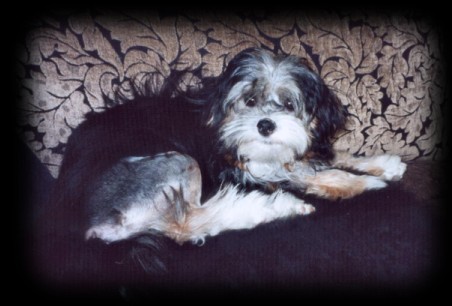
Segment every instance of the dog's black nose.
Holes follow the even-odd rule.
[[[257,125],[258,130],[260,134],[264,136],[268,136],[272,134],[274,131],[276,127],[276,126],[275,122],[267,118],[260,120]]]

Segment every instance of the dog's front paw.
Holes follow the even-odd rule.
[[[312,213],[316,211],[315,207],[309,204],[302,202],[302,203],[295,205],[295,210],[296,214],[303,215],[307,215]]]
[[[365,187],[365,190],[376,190],[384,188],[387,186],[387,183],[379,177],[372,176],[368,176],[364,175],[365,176],[362,176]]]
[[[406,170],[407,165],[401,161],[401,157],[394,155],[383,155],[378,157],[379,161],[377,162],[380,164],[382,171],[380,178],[389,181],[396,181],[401,180]]]
[[[117,229],[113,228],[115,227],[102,225],[100,226],[94,226],[89,229],[85,234],[85,240],[95,239],[99,239],[108,244],[110,243],[121,239],[117,233]]]

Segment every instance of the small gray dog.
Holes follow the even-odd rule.
[[[346,113],[341,103],[320,78],[299,58],[292,56],[275,56],[261,49],[250,49],[242,52],[233,59],[224,73],[193,96],[187,97],[181,94],[165,93],[154,97],[140,98],[102,113],[90,116],[72,135],[68,145],[60,177],[61,187],[67,201],[85,208],[85,239],[98,238],[108,243],[131,238],[144,233],[162,234],[180,243],[188,241],[203,243],[205,238],[227,230],[248,229],[276,219],[309,214],[316,210],[302,199],[305,193],[328,199],[349,198],[368,190],[384,188],[388,182],[401,179],[407,167],[398,156],[354,157],[347,153],[334,151],[331,142],[336,132],[344,126]]]

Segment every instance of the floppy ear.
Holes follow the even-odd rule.
[[[259,56],[263,51],[257,48],[248,48],[239,53],[229,62],[225,71],[217,78],[209,80],[206,80],[203,92],[204,98],[209,106],[207,112],[204,117],[204,122],[210,127],[215,127],[219,125],[226,114],[229,106],[224,103],[228,94],[231,90],[233,86],[245,77],[244,73],[247,69],[244,69],[249,61]]]
[[[237,78],[232,78],[229,69],[232,66],[228,66],[228,69],[220,76],[216,79],[206,81],[203,90],[205,102],[207,106],[204,116],[203,120],[205,124],[209,127],[218,127],[221,123],[222,119],[226,117],[227,111],[227,106],[223,103],[232,88],[237,81]]]
[[[307,114],[311,115],[310,131],[313,138],[311,150],[317,158],[329,160],[334,157],[331,141],[333,136],[344,127],[346,118],[346,109],[336,96],[332,90],[330,90],[320,77],[306,67],[304,73],[298,76],[298,82],[302,92]]]

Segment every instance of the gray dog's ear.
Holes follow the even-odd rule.
[[[210,107],[208,107],[208,111],[205,115],[204,122],[210,127],[217,127],[226,115],[228,110],[228,104],[224,103],[233,86],[245,78],[250,77],[250,66],[254,64],[256,59],[268,54],[268,52],[258,48],[248,48],[237,54],[228,64],[226,69],[216,80],[212,81],[212,86],[206,86],[206,100]]]
[[[303,99],[306,111],[309,115],[311,119],[311,133],[313,137],[312,150],[317,156],[328,159],[332,157],[331,141],[333,136],[345,126],[347,112],[345,107],[337,97],[333,91],[328,87],[320,77],[305,66],[301,66],[296,71],[295,79],[297,80],[298,86],[302,89]]]

